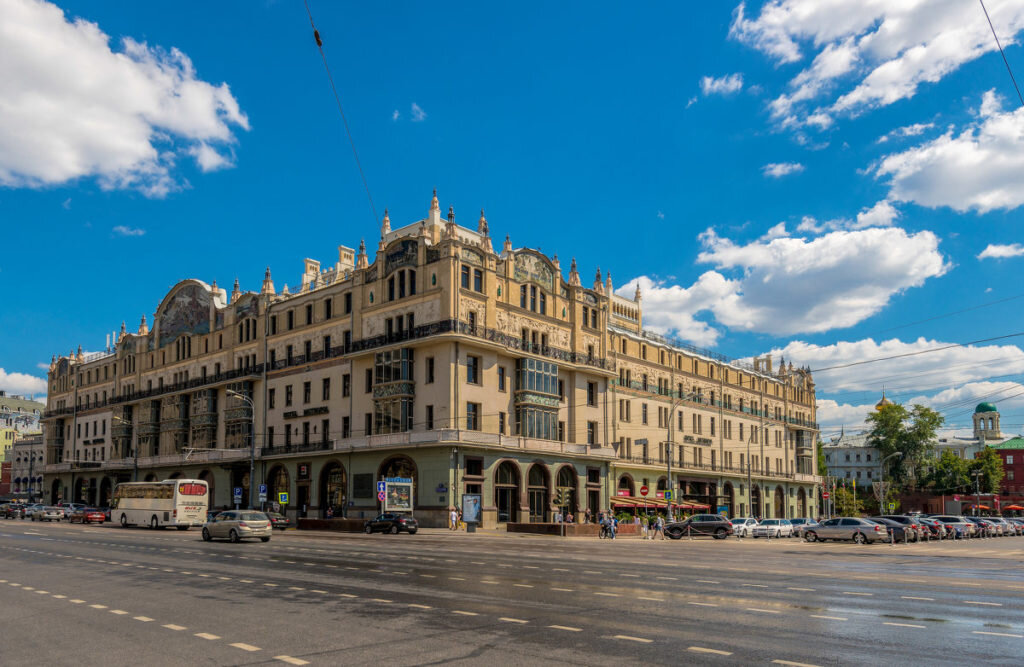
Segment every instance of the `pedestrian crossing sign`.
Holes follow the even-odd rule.
[[[289,500],[289,494],[286,492],[278,492],[278,502],[281,504],[288,504]]]

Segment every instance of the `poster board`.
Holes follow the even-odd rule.
[[[413,512],[413,480],[410,478],[394,478],[385,478],[385,489],[384,512]]]

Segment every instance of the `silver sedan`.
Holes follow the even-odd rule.
[[[851,540],[859,544],[881,541],[885,542],[889,541],[889,534],[885,527],[872,521],[855,517],[842,517],[830,519],[822,522],[817,526],[805,529],[804,534],[805,539],[810,542],[832,540]]]
[[[209,541],[214,538],[226,538],[233,542],[238,542],[242,539],[257,538],[264,542],[268,542],[272,535],[272,528],[270,520],[264,513],[251,510],[229,510],[218,514],[205,524],[202,530],[202,536],[205,541]]]

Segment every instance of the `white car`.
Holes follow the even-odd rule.
[[[765,519],[753,527],[751,534],[753,538],[762,537],[779,538],[783,537],[792,538],[794,535],[794,528],[791,522],[787,519]]]
[[[757,525],[757,521],[752,518],[736,518],[729,520],[734,529],[734,532],[737,537],[749,537],[753,528]]]

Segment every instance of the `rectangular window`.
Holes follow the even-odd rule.
[[[499,417],[498,430],[499,434],[505,434],[506,424],[506,412],[499,412]]]
[[[365,393],[372,393],[373,385],[373,369],[366,369],[365,374]]]
[[[648,424],[648,406],[645,402],[642,405],[642,424]]]
[[[680,409],[677,414],[678,419],[677,420],[678,424],[677,428],[681,433],[684,428],[684,418],[683,413]]]
[[[308,404],[311,400],[311,382],[304,382],[303,387],[303,402]]]
[[[276,391],[272,388],[268,390],[268,409],[275,409],[275,397]]]
[[[293,399],[293,389],[291,385],[287,385],[285,388],[285,406],[291,406]]]
[[[373,415],[372,413],[364,413],[364,435],[368,436],[372,435]]]
[[[330,357],[331,343],[331,336],[324,336],[322,340],[323,342],[323,354],[325,358]]]
[[[715,426],[716,426],[714,417],[711,417],[710,420],[709,424],[710,430],[710,435],[713,436],[715,435]]]
[[[292,330],[294,327],[294,311],[289,310],[286,315],[287,319],[287,330]]]
[[[307,362],[311,361],[312,353],[311,341],[306,341],[304,344],[304,361]]]
[[[520,307],[524,309],[527,307],[527,286],[523,285],[520,289]]]
[[[480,358],[469,354],[467,357],[466,369],[467,375],[467,382],[474,384],[480,384]]]
[[[536,312],[537,308],[537,290],[536,286],[530,286],[530,310]]]
[[[498,366],[498,390],[503,392],[506,391],[506,372],[504,367]]]
[[[344,374],[342,377],[342,397],[349,397],[351,392],[351,378],[350,374]]]
[[[277,315],[271,316],[270,321],[270,331],[271,335],[276,335],[277,331]]]
[[[541,314],[546,314],[546,295],[542,290],[539,295],[539,305],[538,312]]]
[[[426,413],[425,426],[426,430],[434,430],[434,412],[433,405],[426,405]]]
[[[408,271],[409,295],[415,295],[417,292],[416,275],[416,271],[412,270]]]
[[[558,394],[560,398],[560,400],[565,401],[565,389],[563,380],[559,379],[557,386],[558,390]]]
[[[461,287],[466,289],[470,289],[470,268],[464,264],[461,268]]]
[[[322,442],[328,442],[330,433],[330,423],[328,419],[323,419],[321,423],[321,438]]]
[[[481,427],[480,424],[480,418],[481,414],[480,409],[480,404],[470,402],[466,404],[466,426],[467,430],[479,431]]]
[[[274,445],[274,427],[271,426],[267,427],[266,444],[267,446],[272,448]]]
[[[349,416],[342,416],[342,438],[348,439],[347,438],[351,437],[351,424]]]
[[[587,443],[591,445],[596,444],[597,440],[597,421],[587,421]]]
[[[587,406],[597,406],[597,382],[587,382]]]
[[[399,298],[404,298],[406,295],[406,285],[405,270],[399,272],[397,280],[398,280],[398,293]]]
[[[395,275],[389,278],[387,285],[388,291],[388,300],[391,301],[395,300]]]
[[[591,311],[591,321],[590,326],[595,329],[598,328],[598,312],[596,308]]]
[[[434,382],[435,361],[433,357],[428,357],[426,360],[426,373],[425,384],[429,384]]]
[[[330,386],[331,382],[329,377],[327,377],[322,379],[322,400],[327,402],[330,398]]]
[[[566,437],[565,429],[565,421],[558,421],[558,428],[557,439],[562,442],[565,442],[565,435]]]
[[[474,269],[473,274],[473,290],[479,292],[483,293],[483,272],[479,269]]]
[[[349,315],[352,311],[352,294],[347,292],[344,296],[344,313]]]

